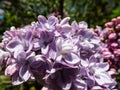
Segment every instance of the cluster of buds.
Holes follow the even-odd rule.
[[[97,34],[93,31],[89,29],[87,23],[82,21],[83,22],[78,23],[75,21],[72,22],[70,26],[69,22],[70,18],[68,17],[67,17],[62,20],[60,20],[54,16],[52,16],[48,17],[48,19],[41,15],[39,15],[38,18],[38,22],[34,22],[30,25],[20,28],[11,27],[10,31],[8,31],[4,32],[2,43],[3,45],[1,48],[1,52],[4,52],[1,55],[0,61],[0,65],[2,65],[4,61],[6,65],[5,74],[5,75],[10,76],[12,79],[12,84],[14,85],[18,85],[28,81],[35,80],[36,80],[44,85],[43,86],[42,90],[110,90],[114,88],[116,84],[116,80],[112,79],[111,74],[109,71],[109,64],[108,62],[104,62],[104,60],[100,51],[102,47],[101,42]]]
[[[113,68],[118,71],[120,68],[120,17],[116,17],[118,18],[113,18],[111,21],[106,23],[105,25],[105,29],[103,31],[101,36],[102,40],[105,44],[105,48],[103,50],[103,55],[105,59],[106,62],[107,60],[110,64],[111,68]]]

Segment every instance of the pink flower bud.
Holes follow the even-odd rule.
[[[112,56],[111,52],[107,51],[105,52],[103,52],[103,57],[106,58],[110,58]]]
[[[102,48],[102,52],[110,51],[108,49],[108,48]]]
[[[120,32],[119,31],[118,36],[120,36]]]
[[[118,24],[115,28],[118,30],[120,30],[120,24]]]
[[[115,23],[117,20],[118,19],[114,18],[111,20],[115,25]]]
[[[120,49],[115,49],[114,52],[115,55],[118,56],[120,55]]]
[[[111,43],[111,47],[113,48],[117,48],[118,46],[118,44],[116,43]]]
[[[109,34],[113,33],[113,29],[111,28],[107,28],[109,27],[105,28],[104,33],[104,34],[108,36]]]
[[[117,41],[120,46],[120,39],[117,40]]]
[[[119,24],[120,22],[120,16],[118,16],[117,19],[117,24]]]
[[[107,37],[110,39],[116,39],[117,37],[116,33],[112,33]]]
[[[110,27],[110,29],[113,25],[113,22],[107,22],[105,25],[105,27]]]

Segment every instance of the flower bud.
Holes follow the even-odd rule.
[[[114,17],[111,21],[115,24],[117,19],[115,18]]]
[[[118,16],[117,19],[116,23],[117,22],[118,25],[120,22],[120,16]]]
[[[118,24],[115,28],[118,30],[120,30],[120,24]]]
[[[120,49],[116,49],[115,51],[114,49],[114,53],[116,56],[120,56]]]
[[[118,44],[116,43],[111,43],[111,47],[113,48],[117,48],[118,46]]]
[[[109,22],[105,24],[105,27],[107,27],[111,28],[113,26],[113,22]]]
[[[107,51],[105,52],[103,52],[103,57],[106,58],[110,58],[112,56],[111,52]]]
[[[116,33],[112,33],[107,37],[110,39],[116,39],[117,37]]]

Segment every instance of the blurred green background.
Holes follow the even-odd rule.
[[[77,22],[82,21],[86,21],[89,25],[90,27],[94,27],[97,25],[104,27],[105,22],[109,21],[111,18],[116,17],[120,15],[120,2],[117,0],[0,0],[0,41],[4,31],[9,30],[11,26],[20,27],[29,24],[33,21],[37,21],[37,16],[41,14],[41,15],[48,16],[52,14],[56,16],[61,16],[59,17],[63,18],[67,16],[71,17],[71,21],[76,20]],[[0,90],[40,90],[40,86],[41,87],[37,82],[28,82],[23,84],[19,86],[14,86],[14,88],[11,84],[10,78],[6,77],[3,76],[4,72],[1,72],[0,75]]]

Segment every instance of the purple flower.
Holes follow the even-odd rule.
[[[80,22],[79,25],[75,22],[72,23],[72,29],[74,30],[71,30],[75,32],[74,33],[72,37],[75,38],[73,37],[77,37],[78,38],[77,43],[78,47],[81,48],[81,47],[86,48],[86,47],[92,49],[91,51],[95,51],[94,52],[98,51],[98,48],[100,48],[100,40],[96,33],[93,32],[95,31],[90,30],[85,22]]]
[[[69,37],[71,33],[71,25],[70,27],[69,22],[70,18],[68,17],[64,18],[64,19],[60,21],[61,22],[56,24],[56,28],[54,29],[56,29],[55,34],[56,36],[60,36],[58,35],[62,36]]]
[[[29,51],[30,53],[31,48],[32,50],[33,44],[31,43],[32,37],[32,32],[27,32],[25,36],[24,37],[22,36],[19,37],[19,36],[14,37],[12,40],[5,44],[5,49],[11,53],[14,53],[14,57],[16,58],[18,54],[24,51],[28,53]]]
[[[36,55],[34,58],[34,60],[31,60],[30,65],[32,72],[35,77],[36,80],[41,83],[42,81],[43,83],[43,78],[45,77],[46,73],[46,71],[51,69],[52,67],[51,63],[45,56],[41,55]]]
[[[108,72],[109,66],[109,64],[108,63],[100,62],[95,62],[97,61],[93,59],[96,59],[91,57],[89,60],[90,61],[84,61],[84,64],[83,62],[81,63],[85,70],[86,72],[88,78],[89,76],[89,79],[91,79],[95,81],[98,85],[103,86],[107,88],[114,88],[114,87],[116,83],[114,79],[112,79]]]
[[[90,48],[94,48],[99,47],[100,41],[97,35],[91,31],[89,30],[90,31],[85,30],[83,31],[81,31],[79,35],[80,42],[79,43],[80,45],[85,46],[89,46]]]
[[[43,48],[47,48],[45,47],[48,46],[53,42],[54,38],[54,34],[50,32],[45,31],[41,31],[39,35],[41,36],[37,38],[34,38],[32,42],[33,44],[33,50],[39,50]]]
[[[88,90],[87,87],[88,89],[87,82],[86,84],[85,80],[81,79],[83,78],[78,75],[76,79],[72,82],[72,86],[70,90]]]
[[[111,39],[107,42],[111,44],[107,45],[103,45],[100,40],[100,37],[104,35],[105,34],[101,35],[98,36],[95,32],[88,28],[88,27],[87,23],[82,21],[83,22],[78,23],[74,21],[70,26],[69,22],[70,18],[68,17],[61,19],[61,20],[54,16],[52,16],[48,17],[48,19],[41,15],[39,15],[38,18],[38,22],[34,22],[30,25],[20,28],[17,29],[13,27],[8,31],[5,32],[3,38],[2,42],[4,45],[0,51],[2,53],[0,59],[0,66],[2,63],[4,59],[5,65],[6,63],[5,75],[10,76],[11,76],[13,85],[17,85],[21,84],[30,80],[36,80],[44,85],[44,86],[43,90],[95,90],[99,89],[102,90],[106,90],[113,89],[116,84],[115,80],[111,78],[111,73],[113,73],[109,71],[109,64],[104,62],[103,57],[103,56],[108,58],[112,56],[111,54],[113,54],[108,50],[110,49],[105,49],[106,46],[112,47],[111,50],[115,50],[112,52],[117,56],[119,56],[119,50],[118,48],[119,44],[115,42],[110,42],[114,39]],[[117,37],[117,35],[111,35],[112,38]],[[101,56],[101,50],[104,46],[104,49]],[[109,33],[113,33],[112,31]]]
[[[33,77],[30,67],[30,63],[34,60],[35,54],[36,53],[31,53],[27,56],[28,55],[24,52],[21,52],[14,61],[14,62],[8,65],[5,71],[5,74],[8,75],[12,76],[12,83],[15,85],[17,85],[27,81],[28,80],[32,77]]]
[[[111,90],[108,88],[109,89],[102,87],[98,86],[94,86],[93,85],[92,90]]]
[[[48,88],[50,89],[57,90],[69,90],[71,88],[72,82],[76,77],[76,76],[79,72],[79,67],[75,66],[77,67],[74,67],[70,66],[72,67],[63,64],[57,63],[56,62],[53,66],[53,67],[50,71],[46,71],[48,72],[48,75],[44,76],[46,77],[44,78]]]
[[[77,53],[76,54],[77,50],[77,46],[73,43],[71,39],[65,39],[60,37],[58,38],[57,38],[55,43],[56,45],[56,50],[50,50],[49,55],[49,57],[53,59],[54,61],[68,63],[66,64],[74,65],[80,62],[80,60]]]
[[[78,24],[76,21],[73,21],[71,25],[72,26],[72,30],[71,34],[74,35],[78,35],[81,31],[88,30],[88,26],[86,22],[83,21]],[[86,31],[86,33],[87,33],[87,32]]]
[[[52,31],[55,29],[55,25],[58,23],[58,19],[54,16],[52,16],[48,17],[48,21],[44,16],[40,15],[38,17],[38,26],[41,30],[45,30]]]

